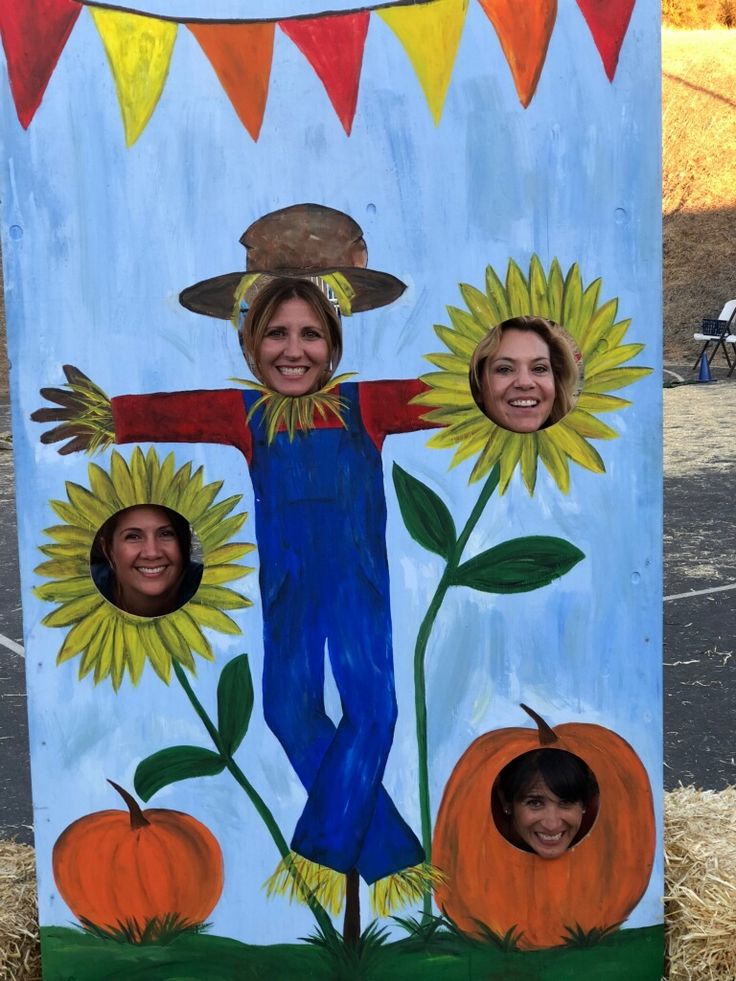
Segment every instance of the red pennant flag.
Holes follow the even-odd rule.
[[[23,128],[27,129],[36,111],[77,18],[83,6],[74,0],[0,0],[0,32],[7,60],[9,80],[18,118]]]
[[[602,60],[608,78],[612,82],[616,71],[620,51],[636,0],[576,0],[588,25]]]
[[[275,26],[273,22],[259,23],[228,24],[224,25],[216,24],[192,23],[186,25],[196,38],[213,67],[239,118],[254,140],[258,139],[266,106],[272,61]]]
[[[511,71],[519,98],[524,108],[528,106],[535,92],[544,63],[557,12],[557,0],[536,0],[532,3],[520,3],[516,0],[479,0],[482,7],[494,26]]]
[[[350,14],[325,16],[309,19],[293,19],[279,22],[280,27],[306,57],[322,82],[329,98],[347,134],[350,135],[356,108],[363,53],[370,15],[368,10]]]

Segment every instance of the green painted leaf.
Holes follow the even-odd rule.
[[[570,542],[559,538],[546,536],[528,536],[507,541],[485,551],[464,563],[458,569],[453,580],[455,585],[462,585],[485,592],[496,593],[514,593],[530,591],[543,587],[566,573],[584,558],[584,554]]]
[[[218,715],[218,728],[224,752],[231,756],[237,750],[247,731],[254,702],[254,692],[247,654],[242,654],[226,664],[221,673],[217,691]]]
[[[136,769],[134,780],[136,793],[142,800],[147,801],[158,791],[164,787],[176,782],[197,777],[217,775],[225,768],[225,761],[220,755],[207,749],[194,746],[175,746],[155,753],[140,762]]]
[[[393,478],[400,509],[404,523],[412,538],[425,548],[447,559],[456,542],[456,531],[452,517],[447,507],[440,497],[427,486],[394,463],[393,468]]]

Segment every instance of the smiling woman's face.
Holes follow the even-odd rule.
[[[309,303],[297,296],[280,302],[265,331],[257,353],[259,376],[265,386],[281,394],[298,397],[315,392],[322,386],[329,370],[330,350],[326,329]]]
[[[121,604],[126,611],[141,616],[158,616],[172,611],[177,605],[177,592],[184,569],[185,560],[174,528],[164,510],[154,506],[136,506],[128,509],[120,514],[110,541],[108,559],[116,578]]]
[[[584,809],[581,801],[566,801],[556,796],[548,787],[542,777],[538,776],[536,780],[521,798],[514,800],[512,807],[512,827],[516,836],[542,858],[551,859],[559,857],[570,847],[581,826]]]
[[[553,408],[555,397],[555,381],[550,359],[550,348],[540,335],[530,330],[506,329],[503,333],[497,349],[486,361],[482,381],[483,410],[492,421],[506,430],[519,433],[535,432],[545,424]]]

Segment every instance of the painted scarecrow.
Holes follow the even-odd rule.
[[[237,447],[246,458],[253,483],[264,631],[263,701],[265,720],[282,745],[309,796],[293,835],[292,850],[312,863],[344,874],[356,870],[368,884],[414,873],[424,860],[424,849],[381,784],[397,716],[394,679],[388,566],[385,539],[386,515],[381,450],[386,435],[432,427],[421,418],[428,408],[409,404],[425,387],[417,380],[346,383],[341,376],[313,395],[288,400],[255,384],[251,388],[119,396],[111,400],[111,442],[214,442]],[[374,309],[394,301],[406,288],[396,277],[367,268],[367,249],[359,225],[344,212],[305,203],[268,214],[252,224],[240,239],[246,249],[246,270],[200,282],[182,291],[180,302],[195,313],[241,322],[249,299],[272,278],[285,276],[317,282],[345,314]],[[41,437],[46,443],[72,436],[60,453],[88,448],[64,390],[44,389],[43,394],[63,408],[37,410],[35,421],[63,423]],[[324,706],[324,663],[326,652],[340,696],[343,716],[335,726]],[[75,387],[92,383],[74,368]],[[299,401],[297,425],[287,403]]]

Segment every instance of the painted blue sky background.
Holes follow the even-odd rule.
[[[76,682],[76,662],[57,668],[54,661],[64,633],[39,625],[50,607],[31,596],[43,527],[56,523],[47,501],[62,496],[65,479],[86,483],[86,458],[63,458],[38,442],[41,428],[27,417],[40,403],[38,388],[63,382],[61,364],[75,363],[109,394],[224,387],[247,372],[231,326],[181,309],[177,293],[195,281],[243,268],[242,231],[262,214],[290,204],[315,201],[350,213],[364,229],[371,266],[398,275],[409,287],[394,305],[346,320],[343,370],[358,370],[360,378],[413,377],[429,369],[422,355],[441,349],[431,325],[448,322],[446,304],[461,305],[458,282],[480,285],[489,262],[501,273],[512,256],[524,269],[535,251],[546,268],[556,255],[564,270],[578,260],[585,283],[603,276],[603,298],[620,297],[619,316],[634,318],[628,340],[647,342],[637,364],[660,365],[659,18],[651,5],[636,5],[614,83],[609,83],[582,15],[574,4],[562,4],[537,92],[528,110],[521,108],[492,26],[476,3],[472,3],[440,124],[436,127],[404,51],[385,23],[371,18],[352,136],[347,138],[316,76],[296,47],[277,31],[269,97],[260,140],[251,141],[192,35],[180,29],[164,94],[146,131],[127,150],[112,78],[91,17],[81,14],[28,132],[17,121],[7,85],[2,85],[2,235],[12,380],[13,416],[42,923],[66,923],[71,917],[55,891],[48,855],[59,832],[82,814],[118,806],[105,777],[130,787],[138,760],[173,743],[208,743],[182,692],[162,685],[148,669],[138,689]],[[517,703],[532,704],[551,724],[581,720],[613,728],[632,744],[647,766],[658,800],[661,776],[661,487],[660,384],[656,374],[623,392],[635,405],[608,419],[622,437],[599,446],[608,472],[600,477],[573,466],[570,496],[563,496],[543,470],[531,499],[516,475],[505,497],[492,500],[466,554],[518,535],[557,534],[581,548],[587,559],[553,586],[522,596],[498,597],[454,590],[443,608],[428,656],[428,696],[433,809],[455,762],[475,736],[491,729],[527,723]],[[385,782],[414,827],[418,827],[411,657],[416,633],[441,571],[440,560],[416,546],[403,527],[389,478],[393,460],[440,492],[461,524],[478,494],[467,486],[468,465],[448,473],[449,452],[426,449],[426,434],[390,437],[384,448],[399,720]],[[261,886],[279,859],[266,831],[231,778],[226,775],[167,787],[150,804],[188,811],[212,828],[225,851],[226,887],[212,918],[213,932],[259,943],[293,939],[311,930],[311,915],[280,900],[265,901]],[[240,754],[241,765],[275,811],[288,839],[306,798],[278,743],[262,722],[260,703],[261,628],[256,575],[243,581],[255,607],[242,613],[243,638],[215,638],[220,663],[245,650],[251,655],[258,696],[253,722]],[[233,449],[176,446],[176,461],[204,463],[207,480],[224,479],[223,496],[240,492],[252,514],[252,494],[244,459]],[[661,921],[661,852],[651,885],[628,925]],[[212,705],[218,669],[202,663],[196,689]],[[334,687],[327,697],[340,714]],[[244,537],[255,540],[251,518]]]

